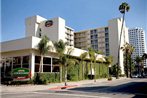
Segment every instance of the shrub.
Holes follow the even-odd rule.
[[[71,81],[78,81],[78,71],[77,66],[69,66],[68,69],[67,79]]]
[[[52,73],[47,72],[43,73],[35,73],[34,78],[34,83],[37,84],[45,84],[52,83],[59,82],[59,73]]]

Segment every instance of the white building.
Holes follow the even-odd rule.
[[[80,54],[86,52],[85,50],[77,49],[79,48],[74,48],[74,40],[73,29],[67,26],[66,25],[65,20],[59,17],[57,18],[50,19],[48,20],[39,16],[34,16],[26,19],[26,35],[24,38],[8,41],[2,42],[1,45],[1,70],[2,74],[9,76],[11,76],[11,71],[16,68],[28,68],[30,72],[31,77],[33,77],[34,73],[39,71],[40,57],[40,55],[38,51],[37,46],[41,39],[40,37],[44,35],[46,35],[51,40],[49,43],[53,48],[53,44],[52,41],[58,41],[61,39],[66,42],[69,42],[69,46],[67,47],[66,48],[65,54],[66,54],[68,49],[70,48],[74,49],[73,50],[71,54],[73,56],[80,56]],[[44,72],[59,72],[59,64],[56,63],[56,62],[58,58],[57,53],[56,53],[54,48],[48,52],[44,58],[43,71]],[[101,58],[105,61],[104,57],[103,55],[99,55],[97,59],[100,58]]]
[[[96,50],[98,51],[102,51],[104,54],[108,56],[109,55],[113,56],[114,62],[113,60],[113,64],[116,64],[118,61],[118,50],[120,39],[120,35],[122,22],[122,18],[118,18],[114,19],[108,21],[108,26],[102,27],[91,29],[79,31],[75,33],[74,34],[75,42],[74,40],[75,46],[75,47],[83,49],[87,49],[87,48],[91,47]],[[129,42],[128,35],[128,29],[125,24],[124,22],[123,33],[122,31],[121,42],[120,48],[121,47],[123,46],[125,42]],[[119,52],[120,57],[119,60],[119,64],[123,75],[124,73],[124,68],[123,61],[124,63],[123,57],[124,59],[123,55],[123,51],[121,49]]]
[[[37,16],[28,17],[26,20],[26,37],[33,36],[40,37],[44,35],[45,35],[52,41],[59,41],[60,39],[64,41],[69,43],[70,46],[74,46],[74,30],[71,28],[67,26],[66,27],[66,23],[65,20],[59,17],[51,19],[49,19],[49,20],[37,15]]]
[[[132,55],[133,60],[134,59],[138,56],[142,57],[143,54],[146,53],[146,49],[145,36],[145,31],[141,28],[136,28],[138,27],[130,29],[129,30],[129,40],[130,44],[132,44],[133,45],[135,49]],[[147,61],[145,61],[144,64],[144,66],[147,66]]]

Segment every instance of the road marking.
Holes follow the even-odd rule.
[[[68,96],[80,97],[89,98],[110,98],[112,97],[99,96],[87,95],[82,95],[84,94],[81,95],[77,94],[79,95],[73,94],[67,94],[63,93],[65,94],[57,93],[51,93],[39,92],[34,92],[32,93],[39,94],[49,94],[61,96],[61,95]]]

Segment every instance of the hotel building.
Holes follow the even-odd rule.
[[[71,48],[74,49],[73,50],[71,54],[73,56],[80,56],[80,54],[86,52],[85,50],[74,48],[74,30],[66,25],[66,24],[65,20],[59,17],[51,19],[46,19],[37,15],[38,16],[28,17],[26,20],[26,24],[25,22],[26,28],[25,37],[23,38],[9,41],[1,42],[1,63],[0,61],[1,73],[5,76],[11,76],[12,73],[11,73],[13,69],[18,68],[25,68],[29,69],[32,78],[34,74],[34,73],[39,71],[40,57],[40,55],[37,46],[41,39],[41,37],[45,35],[50,39],[49,44],[50,45],[53,47],[53,49],[51,50],[45,55],[43,63],[43,72],[59,72],[59,64],[56,62],[58,58],[58,56],[54,48],[52,42],[62,40],[65,42],[68,42],[68,46],[66,48],[65,55],[70,47]],[[105,62],[104,55],[98,55],[97,59],[100,58],[104,60]]]
[[[64,41],[64,42],[68,42],[70,44],[68,45],[73,47],[74,45],[74,30],[71,28],[67,26],[66,25],[65,20],[59,17],[51,19],[48,20],[42,17],[37,15],[38,16],[28,17],[26,20],[26,37],[32,36],[39,37],[39,38],[44,35],[45,35],[52,41],[59,41],[60,39]]]
[[[143,54],[146,53],[146,49],[145,36],[145,31],[141,28],[136,28],[138,27],[130,29],[129,30],[129,40],[130,44],[132,44],[133,45],[135,49],[132,55],[133,60],[134,59],[138,56],[142,57]],[[147,66],[147,61],[145,61],[144,64],[144,66]]]
[[[120,39],[120,35],[122,22],[122,18],[118,18],[114,19],[108,21],[108,26],[97,28],[85,30],[79,31],[74,33],[74,43],[75,47],[82,49],[88,50],[86,49],[90,47],[91,47],[96,50],[98,51],[102,51],[106,56],[110,56],[109,55],[113,56],[114,62],[113,60],[113,64],[116,64],[118,61],[118,50]],[[128,29],[125,25],[125,23],[124,22],[123,30],[121,38],[121,43],[120,47],[122,47],[123,46],[125,42],[129,42],[128,35]],[[122,73],[123,74],[124,74],[123,59],[123,52],[121,49],[119,52],[120,57],[119,62],[119,63]]]

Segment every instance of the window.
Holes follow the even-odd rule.
[[[35,72],[39,72],[40,60],[40,56],[35,56]]]
[[[51,66],[49,65],[44,64],[43,67],[43,72],[51,72]]]
[[[43,72],[51,72],[51,58],[49,57],[44,57],[43,60]],[[35,72],[39,72],[40,62],[41,57],[39,56],[35,56]]]
[[[44,57],[43,62],[45,64],[51,64],[51,58]]]
[[[53,58],[53,68],[52,72],[59,72],[60,68],[59,70],[59,59]]]
[[[29,56],[23,56],[22,59],[23,63],[22,61],[22,68],[29,68]]]
[[[43,72],[51,72],[51,58],[47,57],[44,57],[43,62]]]
[[[21,57],[14,57],[13,66],[13,68],[21,68]]]

